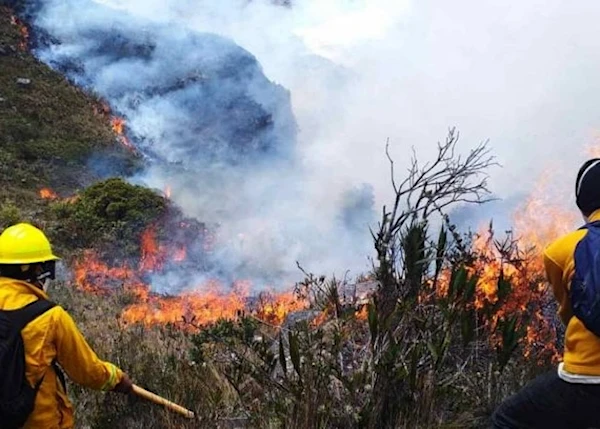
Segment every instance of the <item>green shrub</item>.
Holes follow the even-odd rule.
[[[0,205],[0,230],[17,223],[23,220],[22,214],[19,208],[10,200],[6,200],[5,202]]]
[[[57,225],[53,233],[60,245],[72,249],[101,248],[108,254],[112,254],[112,258],[135,256],[139,256],[141,235],[148,226],[158,221],[167,212],[167,200],[150,189],[130,184],[119,178],[111,178],[97,183],[84,190],[75,201],[63,201],[52,204],[52,209]]]

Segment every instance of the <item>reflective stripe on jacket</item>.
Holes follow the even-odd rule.
[[[71,317],[63,308],[57,305],[27,325],[22,332],[26,357],[26,377],[33,386],[44,377],[37,395],[34,412],[28,420],[24,429],[65,429],[73,427],[73,408],[52,366],[52,362],[56,360],[72,381],[88,388],[99,390],[111,390],[121,379],[123,372],[113,364],[100,360],[87,342]],[[7,310],[18,309],[38,299],[49,299],[45,292],[26,282],[0,277],[0,309]]]

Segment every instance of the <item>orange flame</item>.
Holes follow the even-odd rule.
[[[39,196],[44,199],[55,200],[59,198],[59,197],[52,189],[48,188],[42,188],[39,192]]]
[[[300,299],[292,292],[277,293],[271,292],[262,295],[256,314],[257,318],[265,322],[278,326],[282,324],[289,313],[305,309],[308,304],[306,301]]]
[[[132,293],[140,299],[147,299],[149,293],[148,288],[139,278],[138,274],[125,264],[120,267],[109,267],[101,261],[97,254],[90,250],[83,252],[83,257],[79,260],[75,262],[74,271],[75,282],[78,288],[87,291],[105,295],[112,292],[110,285],[121,286],[126,290]]]
[[[163,266],[167,256],[166,253],[166,249],[162,246],[160,246],[156,240],[156,231],[155,227],[150,227],[142,233],[141,244],[142,256],[140,262],[140,271],[155,271],[160,270]]]
[[[506,261],[498,248],[493,236],[483,226],[473,241],[473,251],[478,257],[468,269],[469,275],[477,274],[478,280],[476,287],[473,308],[480,312],[486,305],[495,305],[498,300],[498,281],[501,273],[511,287],[510,298],[504,302],[491,318],[484,321],[484,326],[489,332],[494,330],[501,318],[516,316],[525,330],[525,337],[523,343],[525,357],[533,356],[533,349],[540,359],[550,358],[555,362],[560,359],[560,353],[556,348],[555,330],[547,315],[543,314],[542,309],[554,299],[547,283],[542,256],[543,249],[555,239],[572,230],[579,223],[576,214],[556,206],[556,191],[552,184],[550,174],[545,174],[539,180],[532,194],[513,215],[513,236],[523,254],[519,261]],[[438,287],[433,293],[438,296],[447,296],[450,279],[450,270],[445,270],[440,273],[438,280]],[[489,339],[494,344],[501,340],[498,334]],[[428,295],[424,293],[419,297],[420,301],[427,301]]]
[[[136,269],[126,266],[110,268],[103,264],[92,254],[88,255],[88,260],[76,268],[76,281],[80,288],[100,293],[109,292],[111,284],[122,285],[137,298],[136,303],[128,307],[121,316],[126,323],[142,323],[148,325],[170,323],[179,323],[192,329],[214,322],[221,318],[235,319],[243,312],[250,312],[261,320],[276,326],[281,325],[289,313],[307,308],[308,303],[298,298],[292,292],[267,294],[261,297],[258,307],[253,309],[249,307],[249,286],[241,287],[239,282],[232,292],[227,292],[217,281],[178,296],[166,297],[153,294],[148,285],[141,280],[142,273],[161,270],[168,263],[184,261],[187,256],[186,247],[178,245],[166,246],[157,242],[157,228],[151,227],[144,232],[141,240],[142,256]],[[511,299],[504,303],[492,319],[486,322],[493,328],[503,316],[529,314],[534,318],[528,322],[524,344],[525,355],[529,356],[533,350],[541,350],[556,359],[560,356],[554,345],[552,329],[541,310],[540,304],[550,297],[544,277],[544,268],[540,255],[543,248],[558,236],[571,230],[577,223],[577,216],[536,196],[543,195],[553,195],[546,188],[550,186],[548,177],[542,177],[533,197],[527,200],[514,216],[514,232],[519,241],[520,248],[533,248],[535,257],[528,257],[514,264],[503,260],[494,243],[483,229],[473,242],[473,250],[480,256],[470,268],[471,274],[477,272],[479,280],[473,305],[476,310],[481,310],[487,303],[494,304],[498,299],[498,278],[501,272],[512,286]],[[440,274],[440,289],[428,293],[443,295],[447,293],[449,273],[443,270]],[[313,326],[319,326],[330,317],[330,311],[325,310],[312,321]],[[360,321],[366,320],[368,315],[367,305],[363,305],[355,311],[355,318]],[[205,250],[209,251],[215,238],[205,229]],[[424,295],[421,299],[427,300],[428,296]],[[491,338],[492,343],[499,338]]]
[[[64,198],[63,201],[69,203],[73,203],[77,202],[80,198],[79,195],[75,195],[73,196]]]
[[[246,282],[236,282],[232,291],[228,293],[223,292],[223,287],[217,282],[211,282],[205,288],[205,292],[191,292],[176,296],[166,297],[151,295],[145,300],[132,305],[125,309],[122,315],[123,321],[128,324],[141,323],[147,326],[165,324],[180,324],[183,329],[194,330],[222,319],[234,320],[244,313],[251,313],[264,322],[276,326],[280,326],[290,312],[306,308],[306,303],[296,299],[291,293],[273,294],[267,300],[261,300],[256,309],[252,310],[248,308],[250,285]]]
[[[125,120],[122,118],[117,117],[113,117],[111,120],[111,125],[114,132],[118,135],[123,135]]]
[[[73,203],[77,201],[80,197],[77,195],[72,196],[64,198],[61,199],[56,192],[49,188],[42,188],[38,193],[38,194],[42,199],[54,201],[59,199],[63,202],[69,203]]]
[[[314,327],[319,327],[323,325],[329,318],[330,317],[329,312],[328,310],[325,310],[321,312],[311,321],[311,326]]]
[[[360,309],[355,312],[355,315],[356,319],[363,321],[366,321],[368,318],[368,307],[367,305],[363,305]]]
[[[111,120],[111,126],[121,144],[122,144],[129,149],[134,150],[135,148],[126,136],[124,132],[125,132],[125,127],[126,121],[122,118],[115,116]]]
[[[82,290],[103,295],[112,293],[118,287],[135,297],[135,303],[127,307],[122,314],[122,321],[127,324],[141,323],[145,325],[170,324],[178,324],[181,328],[194,330],[222,319],[235,319],[245,313],[254,314],[256,318],[275,326],[280,326],[290,312],[306,308],[308,304],[291,293],[264,293],[257,304],[249,307],[251,284],[245,281],[237,281],[230,292],[226,292],[224,287],[218,281],[211,281],[189,292],[176,296],[162,296],[151,292],[149,286],[141,280],[141,274],[144,269],[157,266],[161,263],[154,257],[160,253],[161,247],[156,245],[154,240],[153,229],[149,229],[144,239],[149,247],[145,254],[146,265],[141,263],[137,271],[126,264],[116,267],[110,267],[101,261],[97,254],[92,251],[86,251],[75,265],[74,276],[77,287]]]
[[[122,318],[125,323],[142,323],[149,326],[159,324],[174,324],[187,322],[187,327],[192,329],[224,319],[235,319],[245,306],[245,297],[236,293],[224,294],[214,291],[203,293],[193,293],[172,297],[152,297],[148,301],[134,304],[124,310]]]
[[[555,333],[550,321],[541,313],[540,306],[554,298],[547,285],[542,256],[543,249],[555,239],[576,227],[578,222],[576,214],[556,206],[552,201],[546,201],[542,196],[552,196],[550,178],[548,174],[541,178],[532,195],[513,216],[513,230],[519,246],[528,255],[516,266],[504,260],[485,233],[480,233],[473,245],[477,252],[485,256],[484,261],[475,265],[474,270],[480,274],[477,286],[475,307],[481,309],[486,301],[493,305],[497,300],[497,287],[500,271],[511,284],[511,296],[490,322],[493,326],[500,317],[513,315],[520,316],[526,314],[533,316],[526,327],[526,335],[524,343],[525,356],[529,356],[533,347],[540,347],[556,361],[560,358],[560,353],[555,347],[554,337]]]
[[[19,19],[13,15],[11,18],[11,24],[17,26],[21,37],[21,41],[20,41],[18,46],[21,51],[25,51],[28,49],[29,39],[29,30],[25,24]]]

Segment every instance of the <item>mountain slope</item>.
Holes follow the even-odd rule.
[[[138,157],[118,142],[110,125],[110,114],[100,101],[70,84],[65,78],[37,60],[27,50],[27,29],[12,14],[9,8],[0,7],[0,190],[0,204],[7,199],[16,202],[20,209],[32,209],[40,204],[39,192],[43,188],[51,188],[60,195],[67,195],[104,176],[130,173],[139,161]]]

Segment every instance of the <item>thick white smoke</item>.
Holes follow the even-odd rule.
[[[375,151],[389,136],[400,157],[409,146],[426,147],[443,137],[448,126],[458,125],[468,145],[489,138],[505,169],[496,175],[498,192],[505,193],[519,179],[525,192],[529,189],[528,182],[520,180],[544,169],[543,160],[564,160],[571,169],[582,159],[583,146],[593,140],[600,114],[592,107],[599,89],[593,78],[599,59],[596,22],[600,16],[600,5],[590,0],[569,4],[558,0],[505,4],[490,0],[473,3],[465,0],[449,3],[430,0],[417,2],[384,0],[309,0],[292,2],[292,8],[273,7],[270,1],[181,2],[177,1],[152,2],[131,0],[117,2],[121,7],[148,17],[230,37],[258,58],[268,77],[290,89],[302,133],[328,135],[325,140],[303,139],[303,146],[319,146],[318,154],[335,145],[343,150],[332,151],[347,165],[385,165],[385,160]],[[356,180],[371,179],[382,197],[387,187],[386,180],[370,171]],[[359,177],[354,170],[348,176]],[[333,109],[328,116],[325,107]]]
[[[389,169],[384,153],[385,141],[390,138],[391,152],[400,167],[407,162],[413,145],[421,158],[429,157],[450,126],[458,126],[465,150],[487,138],[503,168],[492,170],[491,188],[500,197],[512,201],[531,191],[538,176],[551,165],[558,176],[555,181],[568,192],[579,164],[586,157],[585,149],[594,139],[600,116],[594,104],[600,93],[595,77],[600,60],[597,24],[600,17],[600,4],[589,0],[575,3],[552,0],[522,2],[405,0],[293,0],[290,7],[277,6],[271,1],[101,0],[93,8],[84,0],[48,0],[36,24],[70,38],[72,50],[82,49],[73,31],[90,22],[109,29],[121,25],[139,35],[149,22],[166,25],[163,40],[171,40],[189,30],[226,36],[257,58],[267,78],[289,90],[298,128],[297,143],[286,167],[274,159],[272,168],[209,169],[197,172],[193,184],[188,176],[158,167],[139,179],[159,188],[171,183],[174,198],[189,213],[210,221],[220,221],[230,246],[224,247],[223,259],[241,261],[258,273],[280,273],[283,279],[295,273],[294,262],[297,258],[310,269],[341,272],[348,268],[355,273],[366,267],[370,246],[366,223],[375,219],[372,212],[390,199]],[[150,129],[168,118],[151,116],[139,118]],[[131,79],[117,68],[111,67],[108,79]],[[554,198],[559,205],[573,203],[557,188]],[[185,67],[185,52],[166,67]],[[504,213],[492,209],[474,217],[479,219]],[[343,221],[356,212],[355,219]],[[240,263],[231,264],[234,272]]]
[[[547,198],[559,204],[573,204],[572,185],[577,167],[588,155],[585,148],[595,143],[600,116],[594,104],[600,93],[595,77],[600,60],[597,23],[600,16],[600,5],[590,0],[572,3],[557,0],[504,3],[487,0],[475,3],[465,0],[455,2],[394,0],[303,0],[292,2],[292,8],[273,7],[272,1],[175,2],[128,1],[118,2],[121,7],[148,17],[230,37],[257,57],[268,76],[289,89],[300,128],[300,149],[304,163],[320,185],[316,192],[321,195],[336,195],[343,186],[365,181],[373,184],[377,207],[389,200],[390,190],[383,148],[387,137],[391,139],[393,156],[400,163],[407,159],[410,146],[416,146],[420,157],[429,156],[450,125],[459,127],[465,148],[487,139],[504,168],[492,170],[491,188],[500,197],[514,202],[533,191],[538,176],[551,169],[558,175],[556,193]],[[482,207],[480,219],[497,214],[498,206]]]

